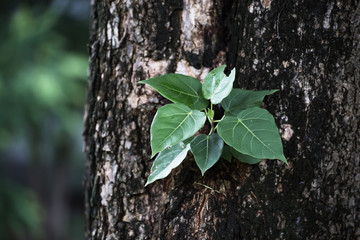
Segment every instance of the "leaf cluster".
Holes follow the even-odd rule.
[[[255,164],[264,159],[278,159],[286,163],[286,159],[283,153],[283,148],[279,132],[272,115],[265,109],[261,108],[262,103],[265,96],[274,93],[278,90],[254,91],[232,88],[235,77],[235,69],[227,76],[224,72],[226,65],[222,65],[209,73],[205,78],[202,85],[196,78],[179,74],[169,74],[148,79],[140,82],[151,86],[163,96],[173,102],[158,109],[151,126],[151,141],[152,157],[159,153],[154,161],[146,185],[165,177],[186,158],[189,150],[193,155],[202,175],[222,158],[230,162],[234,158],[244,163]],[[214,119],[215,113],[213,105],[220,104],[224,111],[224,116],[218,120]],[[210,124],[210,131],[208,135],[202,134],[193,137],[204,125],[207,119]]]

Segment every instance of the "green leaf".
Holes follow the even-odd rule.
[[[230,151],[232,156],[241,162],[247,163],[250,164],[255,164],[263,160],[263,159],[256,158],[249,155],[243,154],[238,151],[235,149],[230,147]]]
[[[223,151],[221,157],[222,158],[226,160],[231,163],[232,158],[231,147],[226,144],[224,144]]]
[[[202,175],[218,161],[221,155],[224,143],[223,141],[218,134],[214,133],[209,136],[210,135],[200,135],[198,136],[190,143],[191,151],[193,154],[196,162],[201,171]]]
[[[186,158],[187,154],[190,149],[190,144],[185,144],[182,142],[170,148],[167,148],[161,152],[159,154],[154,161],[151,170],[151,172],[145,185],[146,186],[155,181],[166,177],[170,174],[171,170],[175,168],[180,165],[182,161]]]
[[[181,103],[186,105],[192,109],[200,110],[205,109],[208,105],[208,101],[203,98],[201,92],[202,86],[200,82],[196,79],[192,77],[179,74],[169,74],[161,76],[155,77],[144,81],[140,81],[140,83],[149,85],[159,92],[162,96],[170,100],[175,103]]]
[[[213,104],[217,104],[221,102],[224,98],[228,96],[232,89],[234,80],[235,78],[235,67],[231,72],[229,76],[225,76],[224,69],[226,68],[226,64],[221,66],[213,70],[205,77],[202,88],[202,92],[205,99],[210,99],[210,100]]]
[[[226,144],[224,144],[223,151],[221,157],[229,162],[231,162],[232,158],[233,157],[242,162],[250,164],[255,164],[263,160],[263,159],[254,158],[254,157],[247,155],[243,154],[239,152],[235,149],[231,147]]]
[[[197,110],[193,110],[186,106],[182,104],[178,103],[174,103],[163,106],[159,109],[156,114],[152,123],[150,132],[151,134],[151,139],[152,157],[157,153],[164,150],[166,148],[174,145],[190,137],[196,133],[205,123],[206,117],[205,113],[201,112]]]
[[[214,110],[208,109],[208,115],[212,120],[214,118],[214,114],[215,114]]]
[[[185,139],[187,140],[182,141],[185,145],[190,143],[194,138],[194,136],[190,136],[192,137]]]
[[[279,132],[272,115],[266,110],[258,107],[254,107],[241,111],[236,117],[232,116],[225,116],[225,118],[218,123],[218,133],[227,144],[244,154],[261,159],[278,159],[287,163],[285,156],[283,154],[283,148]]]
[[[253,91],[249,90],[237,89],[233,89],[229,95],[221,102],[221,104],[224,109],[226,113],[230,113],[234,115],[236,115],[242,110],[247,109],[253,107],[261,107],[263,100],[266,95],[269,95],[274,93],[278,91],[278,90]]]

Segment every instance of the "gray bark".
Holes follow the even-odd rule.
[[[85,151],[87,155],[87,172],[85,177],[86,233],[89,239],[360,239],[360,170],[360,132],[359,127],[360,105],[360,57],[360,9],[358,1],[298,1],[294,0],[216,1],[207,0],[159,1],[98,1],[92,0],[92,16],[88,94],[85,117]],[[191,75],[201,79],[213,68],[224,63],[237,69],[236,86],[247,89],[281,89],[265,101],[265,107],[273,113],[281,132],[288,167],[279,161],[266,160],[256,165],[220,161],[202,177],[191,156],[167,178],[143,187],[151,169],[149,129],[156,109],[167,102],[149,87],[138,84],[138,81],[166,73],[175,72]]]

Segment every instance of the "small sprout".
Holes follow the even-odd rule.
[[[142,81],[140,83],[149,85],[159,92],[162,96],[173,102],[158,109],[151,126],[151,141],[152,157],[158,154],[154,162],[147,182],[145,186],[157,180],[165,177],[186,158],[188,151],[192,153],[202,175],[217,163],[221,157],[231,162],[232,157],[242,162],[254,165],[264,159],[278,159],[286,163],[288,163],[283,153],[283,148],[279,132],[272,115],[265,109],[261,108],[264,97],[274,93],[279,90],[252,91],[232,88],[235,77],[235,69],[227,76],[224,72],[226,66],[222,65],[209,73],[205,78],[202,85],[196,78],[179,74],[169,74]],[[214,104],[220,104],[225,113],[219,120],[215,120]],[[207,119],[210,125],[210,130],[207,135],[201,134],[193,137],[204,125]]]

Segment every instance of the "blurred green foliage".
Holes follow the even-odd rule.
[[[28,8],[19,8],[12,17],[8,26],[4,29],[5,35],[0,42],[0,85],[0,108],[2,113],[0,120],[0,147],[5,148],[12,138],[32,126],[41,124],[45,115],[53,114],[68,133],[74,132],[74,118],[78,118],[78,112],[73,110],[83,106],[85,97],[85,78],[88,61],[84,56],[64,50],[65,38],[52,29],[59,19],[55,13],[46,12],[36,16]]]
[[[83,110],[86,94],[86,71],[88,63],[85,43],[82,50],[74,50],[71,41],[79,42],[76,33],[70,37],[65,35],[63,29],[72,29],[71,20],[52,10],[42,10],[16,6],[9,14],[1,16],[2,23],[0,27],[0,146],[0,220],[0,239],[49,239],[46,221],[57,216],[50,216],[48,208],[52,203],[46,203],[48,194],[56,192],[56,186],[51,185],[53,180],[52,172],[57,174],[58,166],[68,164],[61,173],[72,184],[74,189],[66,190],[82,196],[82,190],[81,181],[83,173],[84,157],[81,152],[82,136],[81,138]],[[82,218],[77,215],[69,219],[69,233],[65,239],[79,239],[78,236],[83,236]],[[23,172],[8,166],[19,160],[26,170],[37,169],[35,173]],[[29,179],[42,173],[35,185],[41,183],[37,190],[33,190]],[[81,25],[87,33],[87,23]],[[73,230],[73,226],[79,226],[79,229]]]
[[[27,236],[31,236],[35,239],[42,239],[44,234],[40,227],[44,219],[43,220],[44,215],[43,210],[34,192],[30,189],[14,183],[5,178],[0,177],[0,197],[1,201],[0,208],[0,217],[8,220],[1,224],[0,226],[1,239],[23,239]]]

